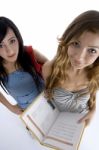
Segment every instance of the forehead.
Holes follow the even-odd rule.
[[[95,46],[99,47],[99,33],[85,32],[77,39],[80,41],[80,42],[89,46]]]
[[[14,31],[13,30],[9,28],[7,31],[6,35],[2,41],[2,42],[6,40],[11,38],[12,37],[16,37]]]

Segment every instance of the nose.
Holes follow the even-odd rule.
[[[9,56],[10,56],[14,53],[12,48],[11,47],[7,45],[6,47],[6,51]]]
[[[76,59],[79,61],[81,61],[85,59],[86,55],[86,48],[85,50],[84,48],[80,50],[76,55]]]

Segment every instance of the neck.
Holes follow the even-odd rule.
[[[18,70],[18,66],[14,63],[5,63],[4,66],[8,74],[9,73],[10,73],[16,70],[17,68]]]

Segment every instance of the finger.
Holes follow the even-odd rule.
[[[84,120],[82,118],[78,120],[78,123],[82,123]]]
[[[85,116],[78,120],[78,123],[84,122],[87,118],[87,115],[85,115]]]

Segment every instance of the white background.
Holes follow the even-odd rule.
[[[57,41],[57,37],[60,37],[63,32],[70,22],[78,15],[84,11],[92,9],[97,10],[99,9],[99,1],[97,0],[68,0],[70,1],[62,0],[0,0],[0,16],[5,16],[9,18],[14,21],[14,22],[18,27],[23,37],[24,43],[26,45],[31,45],[45,55],[50,59],[55,55],[57,47],[58,42]],[[41,147],[36,141],[32,139],[28,132],[27,132],[23,123],[18,116],[12,113],[6,108],[1,104],[0,105],[0,150],[36,150],[43,150],[46,148]],[[97,95],[97,110],[92,122],[89,127],[87,127],[84,133],[79,150],[98,150],[98,143],[99,135],[98,137],[99,129],[99,123],[98,119],[99,109],[99,104],[98,100],[99,96],[99,92]]]

